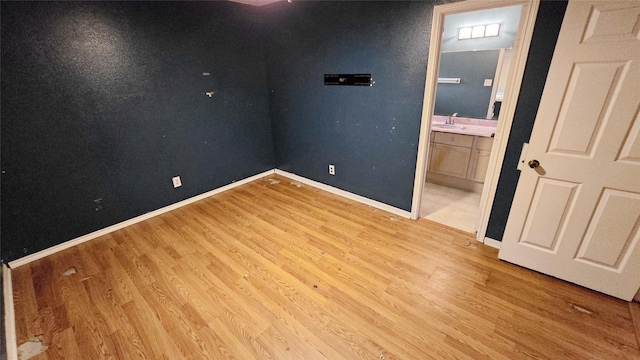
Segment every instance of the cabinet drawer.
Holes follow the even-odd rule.
[[[433,138],[433,142],[442,144],[458,146],[471,148],[473,141],[473,136],[467,135],[458,134],[441,132],[433,132],[436,134]]]
[[[476,149],[481,150],[486,150],[490,151],[492,149],[493,139],[492,137],[482,137],[478,136],[477,139],[476,145]]]

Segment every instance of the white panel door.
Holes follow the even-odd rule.
[[[626,300],[631,300],[640,287],[640,162],[640,1],[594,1],[580,0],[569,2],[552,61],[524,163],[531,162],[532,169],[525,164],[521,173],[499,255],[502,259]]]

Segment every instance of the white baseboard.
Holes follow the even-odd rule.
[[[17,344],[15,320],[15,311],[14,307],[12,285],[11,270],[4,264],[2,265],[3,287],[4,309],[4,319],[7,360],[17,360]]]
[[[411,213],[384,203],[374,200],[328,185],[281,170],[275,168],[275,173],[288,178],[313,187],[356,201],[360,203],[374,207],[405,218],[411,218]]]
[[[30,255],[9,262],[10,268],[15,268],[45,257],[63,250],[107,234],[145,220],[173,210],[192,203],[223,192],[266,176],[274,174],[273,169],[232,183],[210,191],[181,201],[136,217],[88,234],[79,237],[54,246]]]
[[[276,169],[264,172],[190,198],[167,206],[142,215],[79,237],[43,250],[9,262],[10,268],[16,268],[66,249],[126,227],[195,202],[236,187],[275,173],[307,185],[374,207],[405,218],[411,218],[411,213],[401,209],[358,195],[324,184],[290,173]]]
[[[498,249],[502,248],[501,247],[501,241],[496,240],[488,237],[485,237],[484,240],[484,244],[491,247]]]

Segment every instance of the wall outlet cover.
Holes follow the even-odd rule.
[[[181,180],[179,176],[175,176],[177,177],[173,177],[172,180],[174,188],[178,188],[178,187],[182,186]]]

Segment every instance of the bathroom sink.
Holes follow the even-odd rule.
[[[454,129],[465,130],[466,128],[467,127],[451,124],[446,124],[436,123],[432,123],[432,127],[438,128],[449,129]]]

